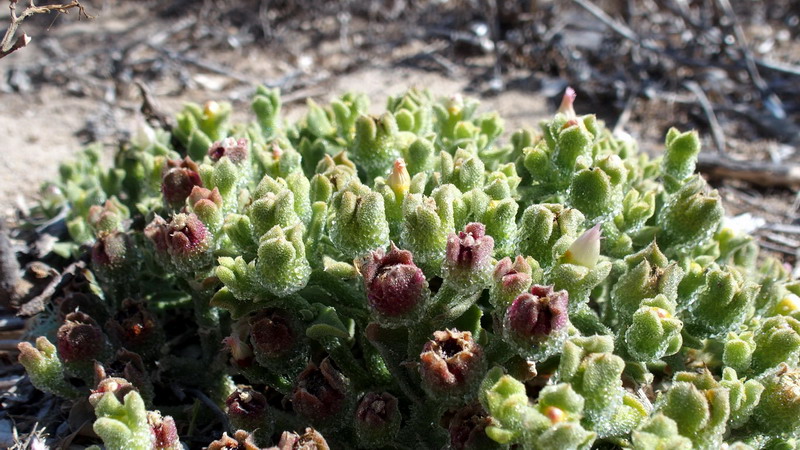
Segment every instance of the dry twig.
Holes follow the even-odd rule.
[[[701,154],[698,161],[698,170],[713,178],[722,179],[737,179],[746,181],[756,186],[771,187],[782,187],[795,188],[800,187],[800,166],[792,164],[776,164],[754,161],[742,161]]]
[[[726,144],[725,135],[714,111],[714,108],[703,90],[697,82],[690,80],[683,83],[685,87],[691,91],[696,97],[706,117],[711,128],[712,136],[718,151],[722,155],[726,152]]]
[[[780,245],[773,244],[768,241],[764,240],[760,240],[759,245],[763,248],[775,252],[790,256],[796,256],[796,249],[790,248]]]
[[[172,127],[171,119],[162,110],[158,105],[149,88],[142,81],[136,81],[135,84],[139,90],[142,98],[142,102],[140,110],[148,121],[153,123],[164,130],[171,131]]]
[[[0,219],[0,308],[5,307],[9,307],[14,296],[14,288],[19,280],[19,274],[20,268],[17,259],[16,253],[9,238],[8,232],[3,221]],[[2,329],[2,325],[0,321],[0,329]]]
[[[15,41],[14,37],[17,30],[22,21],[35,14],[45,14],[53,12],[68,14],[70,9],[78,9],[79,18],[82,16],[88,19],[94,18],[87,14],[83,5],[78,0],[74,0],[66,4],[60,4],[39,6],[35,5],[34,0],[29,0],[29,5],[21,14],[17,15],[16,10],[16,4],[19,0],[9,0],[10,18],[10,22],[9,27],[0,42],[0,59],[15,51],[26,46],[32,40],[29,36],[23,32]]]
[[[764,229],[765,229],[777,232],[789,234],[800,234],[800,226],[796,225],[779,223],[773,223],[765,225]]]

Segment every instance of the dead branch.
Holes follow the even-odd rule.
[[[796,76],[800,76],[800,66],[788,64],[780,62],[768,61],[761,59],[755,59],[756,64],[764,68],[783,73]]]
[[[9,307],[14,296],[14,289],[19,279],[19,274],[20,268],[17,259],[16,253],[9,238],[8,231],[5,226],[4,220],[0,219],[0,308]],[[1,330],[3,325],[0,325]]]
[[[781,245],[777,245],[765,240],[759,240],[759,245],[763,248],[775,252],[784,254],[785,255],[794,256],[798,255],[796,249],[790,248],[785,247]]]
[[[201,69],[209,71],[216,74],[226,76],[238,82],[253,85],[259,84],[259,80],[247,76],[236,72],[230,69],[209,61],[193,57],[162,47],[148,44],[151,49],[161,52],[165,56],[170,59],[179,62],[192,65]]]
[[[613,129],[613,133],[615,134],[621,131],[623,131],[629,120],[631,115],[636,98],[639,93],[637,92],[631,92],[626,100],[625,105],[616,122]]]
[[[698,161],[698,170],[712,178],[721,179],[736,179],[746,181],[754,185],[765,187],[773,187],[796,188],[800,187],[800,166],[792,164],[777,164],[753,161],[739,161],[731,159],[715,157],[711,155],[706,156],[701,154]]]
[[[764,229],[781,233],[792,234],[800,234],[800,226],[796,225],[779,223],[771,223],[764,226],[763,229]]]
[[[773,242],[777,244],[796,249],[800,247],[800,241],[775,233],[766,232],[761,234],[764,238]]]
[[[17,15],[16,10],[16,4],[19,0],[9,0],[10,18],[10,22],[9,27],[0,42],[0,59],[27,45],[32,40],[27,34],[23,33],[16,39],[13,39],[19,26],[26,18],[36,14],[47,14],[53,12],[64,14],[69,14],[69,10],[74,9],[78,9],[78,16],[93,20],[93,17],[86,13],[84,6],[78,0],[74,0],[66,4],[60,4],[39,6],[35,5],[34,0],[29,0],[29,5],[21,14]]]
[[[168,115],[164,113],[154,98],[149,88],[142,81],[136,81],[135,84],[139,90],[142,98],[142,102],[140,110],[148,121],[165,130],[170,131],[172,130],[172,125],[171,120]]]
[[[702,88],[694,81],[690,80],[683,83],[685,87],[691,91],[696,97],[707,119],[712,132],[712,137],[719,153],[722,154],[726,151],[726,144],[725,135],[715,113],[712,105]]]

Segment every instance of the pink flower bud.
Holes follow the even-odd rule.
[[[491,258],[494,247],[494,241],[492,237],[485,234],[485,226],[481,223],[469,223],[459,234],[450,234],[447,241],[445,257],[443,268],[445,278],[457,285],[471,285],[477,281],[482,281],[486,274],[491,268]]]
[[[216,187],[212,190],[207,189],[200,186],[195,186],[192,190],[188,197],[189,199],[189,204],[194,208],[198,208],[198,204],[207,202],[211,205],[213,205],[217,208],[222,208],[223,204],[223,200],[219,191]]]
[[[390,318],[397,318],[410,315],[422,306],[428,293],[428,285],[424,273],[414,264],[412,253],[406,250],[400,250],[392,243],[388,254],[384,254],[383,249],[378,249],[360,260],[356,260],[356,265],[363,278],[369,306],[379,317]]]
[[[426,343],[420,356],[420,370],[423,388],[432,396],[441,398],[465,396],[477,385],[484,373],[486,364],[482,348],[474,341],[470,332],[461,332],[457,330],[435,331],[434,338]]]
[[[566,415],[563,410],[555,406],[549,406],[545,409],[544,413],[549,420],[550,420],[552,424],[557,424],[563,421]]]
[[[284,152],[284,151],[277,142],[273,142],[272,147],[271,145],[272,156],[275,161],[279,161],[282,156]],[[324,156],[329,157],[327,154]]]
[[[532,268],[522,256],[517,256],[513,262],[507,257],[498,262],[493,273],[494,285],[492,293],[493,299],[498,304],[495,306],[505,305],[509,303],[518,295],[528,289],[532,282]]]
[[[402,200],[410,187],[411,182],[411,178],[407,168],[406,164],[402,158],[395,160],[392,171],[387,179],[387,183],[398,199]]]
[[[577,95],[573,88],[567,87],[563,96],[562,101],[557,112],[563,114],[569,118],[573,118],[577,116],[576,115],[573,105],[575,99]]]
[[[506,312],[504,325],[508,333],[516,340],[528,343],[535,343],[545,340],[553,331],[562,329],[568,323],[568,291],[554,291],[552,286],[533,285],[529,293],[524,293],[516,298]]]
[[[208,155],[214,162],[218,161],[224,156],[228,157],[233,163],[238,164],[246,160],[248,153],[249,141],[245,138],[241,138],[237,139],[229,137],[215,143],[208,149]]]
[[[149,412],[147,417],[154,439],[154,446],[155,450],[174,448],[179,442],[179,437],[174,419],[170,416],[163,417],[157,412]]]
[[[92,390],[89,396],[89,401],[92,406],[95,406],[106,393],[112,393],[118,399],[121,404],[124,400],[124,397],[129,393],[137,390],[132,384],[123,378],[112,377],[108,377],[99,381],[99,382],[96,388]]]
[[[241,337],[235,333],[223,339],[223,343],[230,352],[231,354],[231,362],[239,368],[246,368],[251,366],[253,361],[253,352],[251,348]]]
[[[179,208],[183,206],[186,199],[196,186],[203,186],[198,171],[198,167],[188,156],[183,160],[168,160],[162,178],[162,184],[161,188],[164,199],[166,203],[174,208]]]
[[[561,128],[561,130],[565,130],[566,129],[574,126],[578,126],[579,123],[578,120],[573,118],[574,119],[570,119],[563,124]]]
[[[222,340],[223,347],[231,353],[230,363],[236,367],[243,369],[250,367],[253,363],[254,359],[254,354],[251,346],[249,340],[250,327],[246,320],[239,320],[233,324],[231,334]]]

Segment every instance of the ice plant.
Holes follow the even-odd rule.
[[[783,364],[774,371],[766,376],[763,382],[764,386],[764,391],[762,395],[763,400],[756,405],[755,418],[757,426],[767,434],[774,436],[796,436],[799,429],[797,417],[800,412],[800,371],[790,369],[787,365]]]
[[[26,342],[19,344],[19,362],[23,365],[30,375],[31,381],[38,389],[65,397],[71,398],[78,395],[80,391],[65,381],[63,363],[56,354],[56,347],[42,336],[36,339],[36,347]]]
[[[283,116],[279,90],[260,87],[255,91],[252,123],[231,124],[231,104],[186,105],[170,130],[143,128],[105,170],[94,147],[60,170],[60,179],[46,186],[32,228],[49,220],[66,225],[54,250],[79,262],[65,272],[34,329],[35,343],[21,343],[19,358],[37,389],[76,401],[71,418],[79,417],[85,398],[94,409],[93,430],[107,449],[256,448],[584,449],[593,448],[748,449],[795,448],[800,437],[800,284],[780,261],[761,253],[755,238],[724,228],[722,198],[694,171],[702,142],[696,132],[667,131],[662,156],[641,153],[632,138],[611,132],[595,115],[577,115],[575,90],[568,89],[555,116],[503,138],[503,120],[494,112],[481,113],[476,100],[464,97],[439,98],[422,89],[391,97],[384,112],[370,116],[367,96],[349,93],[322,105],[312,101],[294,123]],[[83,429],[69,432],[90,440]]]

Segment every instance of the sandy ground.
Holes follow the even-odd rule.
[[[131,130],[139,116],[130,104],[115,108],[91,98],[81,98],[63,95],[57,87],[45,87],[40,91],[23,94],[0,94],[0,142],[3,152],[0,180],[0,212],[8,214],[21,202],[33,200],[41,184],[57,176],[59,164],[76,156],[86,143],[81,131],[87,123],[105,115],[114,115],[113,119],[121,128]],[[440,95],[453,95],[464,90],[467,81],[447,78],[438,74],[407,68],[394,69],[376,68],[362,70],[336,78],[314,89],[314,93],[324,90],[327,94],[317,96],[316,100],[330,100],[335,93],[358,91],[367,93],[372,101],[371,109],[376,112],[382,109],[388,95],[395,95],[411,87],[425,87]],[[506,130],[513,130],[527,124],[534,124],[549,113],[545,100],[538,94],[521,92],[507,92],[484,100],[482,110],[496,110],[507,119]],[[198,90],[179,96],[158,98],[166,113],[175,114],[185,101],[198,101],[223,97],[218,91]],[[302,99],[287,105],[288,117],[297,117],[301,112]],[[238,102],[236,116],[244,120],[249,112],[245,102]]]
[[[249,97],[259,83],[283,84],[291,100],[285,101],[284,112],[291,119],[300,116],[306,95],[323,103],[346,91],[361,91],[371,96],[373,112],[383,110],[388,95],[395,95],[411,87],[429,88],[434,94],[447,96],[468,90],[471,77],[487,64],[485,60],[472,61],[470,67],[459,66],[443,71],[424,67],[428,60],[416,65],[413,58],[425,53],[427,43],[411,40],[391,47],[347,52],[337,39],[309,45],[307,35],[294,35],[297,39],[284,39],[274,45],[204,46],[202,51],[180,51],[192,47],[185,39],[193,39],[197,31],[182,24],[194,20],[192,16],[164,17],[143,2],[84,1],[95,20],[77,20],[76,15],[35,17],[25,22],[23,30],[34,38],[28,46],[0,60],[0,144],[3,154],[0,170],[0,213],[9,217],[20,203],[32,203],[42,183],[55,177],[60,163],[75,157],[92,139],[105,143],[109,159],[119,138],[135,129],[141,99],[133,81],[145,81],[164,113],[174,116],[186,101],[225,100],[234,103],[234,120],[249,120]],[[532,90],[512,90],[484,99],[482,110],[497,110],[506,120],[506,136],[523,125],[532,125],[551,112],[543,95]],[[152,61],[163,62],[159,73],[154,73]],[[6,22],[7,10],[1,9],[0,22]],[[236,30],[229,30],[228,41],[237,37]],[[174,52],[171,57],[159,52],[164,49]],[[189,63],[179,58],[190,58],[201,63]]]
[[[91,110],[93,102],[87,99],[62,98],[54,102],[51,96],[58,92],[41,92],[24,96],[5,94],[0,97],[0,142],[3,154],[0,164],[0,211],[7,214],[9,208],[13,206],[18,197],[31,199],[41,183],[56,176],[59,163],[72,157],[82,146],[75,132],[83,126],[86,116]]]

